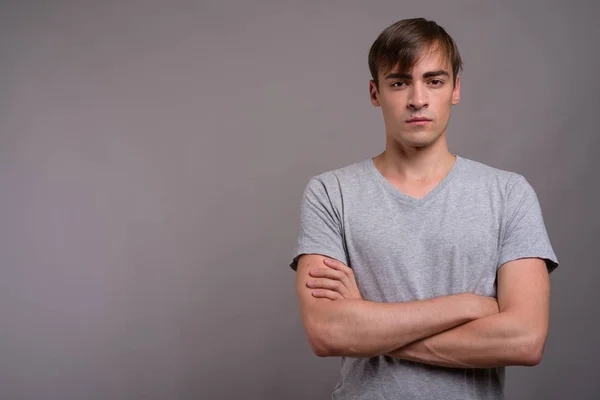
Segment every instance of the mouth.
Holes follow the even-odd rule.
[[[431,120],[427,118],[423,117],[417,117],[415,118],[411,118],[405,121],[406,123],[416,125],[424,125],[430,122],[431,122]]]

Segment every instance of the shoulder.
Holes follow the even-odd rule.
[[[528,191],[532,190],[531,186],[524,176],[518,173],[494,167],[475,160],[465,158],[461,158],[462,164],[462,176],[466,181],[475,183],[482,184],[491,189],[495,189],[505,196],[508,196],[511,192],[518,191]]]
[[[321,186],[329,190],[341,190],[342,187],[358,185],[361,180],[368,174],[367,163],[370,162],[370,158],[366,158],[336,169],[330,170],[311,177],[309,181],[309,186]]]
[[[342,211],[344,200],[356,196],[368,181],[368,172],[367,163],[371,158],[361,160],[339,168],[323,172],[313,176],[309,179],[304,191],[304,199],[316,203],[322,204],[333,207]]]

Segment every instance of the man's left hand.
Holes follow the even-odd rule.
[[[313,289],[313,296],[319,298],[328,298],[332,300],[349,299],[355,299],[362,300],[352,268],[336,260],[325,258],[323,261],[328,268],[320,268],[311,270],[310,275],[312,279],[308,280],[307,287]]]

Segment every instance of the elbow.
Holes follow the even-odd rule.
[[[310,345],[312,350],[315,355],[319,357],[331,357],[333,356],[333,352],[325,345],[321,343],[316,343],[312,341],[311,340]]]
[[[521,350],[518,356],[517,365],[532,367],[537,365],[541,362],[543,354],[546,336],[545,334],[543,335],[531,335],[525,339],[523,345],[519,347]]]
[[[306,331],[308,340],[312,351],[317,357],[323,357],[359,356],[358,349],[348,341],[348,334],[344,335],[342,330],[334,325],[322,323],[308,324]]]
[[[523,355],[517,365],[532,367],[537,365],[541,362],[542,358],[542,352],[533,351],[529,353],[524,355]]]
[[[521,365],[531,367],[538,365],[541,362],[543,354],[543,348],[539,347],[535,347],[530,349],[522,356],[522,360]]]
[[[308,332],[307,334],[310,347],[312,351],[316,356],[321,357],[328,357],[332,356],[332,352],[330,347],[328,343],[321,337],[317,334],[313,332]]]
[[[360,339],[357,339],[357,335],[349,333],[353,329],[349,329],[348,318],[343,318],[339,315],[348,315],[348,307],[340,308],[341,304],[337,309],[329,310],[323,307],[319,309],[304,313],[303,318],[303,322],[308,341],[312,351],[316,356],[321,357],[360,356],[362,353],[358,351],[364,346],[360,345]]]
[[[316,324],[309,324],[306,328],[306,332],[308,341],[311,349],[314,354],[319,357],[331,357],[337,355],[333,345],[332,336],[328,329],[324,325]]]

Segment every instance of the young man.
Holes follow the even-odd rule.
[[[504,367],[511,365],[533,366],[540,362],[548,328],[549,300],[549,273],[559,265],[547,235],[539,203],[534,190],[521,175],[492,167],[449,153],[445,134],[452,106],[459,103],[461,58],[453,39],[433,21],[412,19],[396,22],[381,33],[369,52],[371,103],[382,109],[386,133],[386,148],[382,154],[311,178],[303,195],[300,232],[291,267],[297,271],[297,292],[303,322],[310,345],[317,356],[342,356],[341,378],[333,393],[333,399],[503,399]]]

